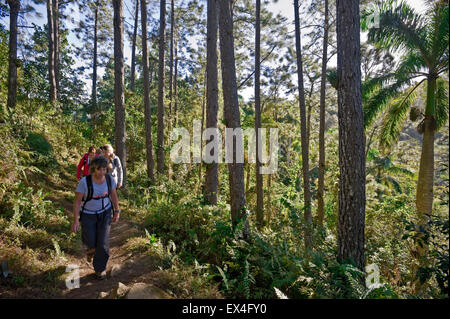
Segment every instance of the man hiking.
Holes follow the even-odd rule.
[[[74,221],[72,227],[72,231],[76,233],[79,229],[81,223],[83,244],[87,246],[87,259],[89,263],[93,259],[93,266],[98,279],[102,279],[106,278],[106,268],[109,257],[109,242],[111,222],[118,222],[120,214],[118,199],[115,180],[106,173],[108,162],[104,156],[98,156],[93,159],[90,165],[90,175],[82,178],[77,187],[73,211],[74,215]]]

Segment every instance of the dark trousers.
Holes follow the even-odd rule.
[[[108,210],[100,214],[93,215],[84,213],[81,214],[82,236],[82,242],[90,249],[95,248],[95,253],[93,259],[93,264],[95,272],[101,272],[105,270],[109,257],[109,241],[112,218],[112,209],[108,209]]]

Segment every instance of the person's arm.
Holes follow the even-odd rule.
[[[77,167],[77,179],[80,180],[81,176],[81,172],[82,168],[84,165],[84,160],[85,156],[83,156],[80,161]]]
[[[79,214],[81,206],[82,199],[83,197],[83,193],[77,192],[76,191],[75,199],[74,203],[73,210],[74,219],[72,227],[72,231],[75,233],[78,231],[79,227]]]
[[[116,189],[115,188],[111,190],[111,192],[110,196],[114,209],[113,222],[117,222],[118,221],[120,216],[120,212],[118,198]]]
[[[122,187],[123,176],[123,172],[121,162],[119,157],[117,157],[118,159],[118,164],[117,168],[118,172],[118,183],[117,187],[120,188]]]

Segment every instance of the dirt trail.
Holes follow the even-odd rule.
[[[137,282],[141,282],[154,283],[151,279],[151,261],[150,257],[135,256],[123,247],[129,237],[138,236],[141,232],[130,222],[123,218],[127,211],[122,206],[121,219],[116,223],[112,223],[110,237],[110,257],[107,266],[107,278],[103,280],[98,280],[95,276],[95,272],[93,268],[92,263],[88,263],[85,256],[84,249],[77,255],[66,255],[67,261],[67,265],[71,264],[79,266],[80,282],[80,288],[68,289],[64,283],[61,287],[61,298],[93,299],[98,298],[100,292],[109,292],[114,288],[116,288],[119,282],[129,286]],[[73,219],[73,202],[66,196],[59,196],[52,194],[48,198],[54,202],[57,206],[62,207],[71,220]],[[77,183],[76,179],[72,176],[68,176],[64,174],[64,189],[75,190]],[[120,201],[120,190],[119,192],[119,203]]]

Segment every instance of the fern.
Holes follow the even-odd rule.
[[[278,289],[279,288],[274,287],[275,293],[279,299],[289,299],[283,292]]]
[[[228,280],[223,270],[218,266],[216,266],[219,271],[219,273],[220,273],[222,277],[227,291],[229,290]]]

